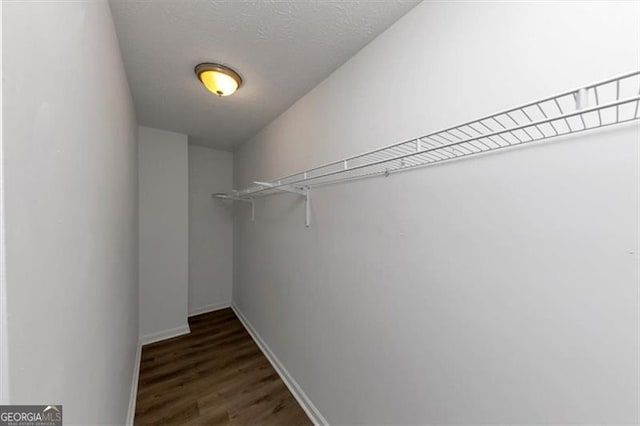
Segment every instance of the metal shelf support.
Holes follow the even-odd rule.
[[[260,186],[267,188],[272,188],[277,191],[291,193],[295,194],[300,195],[304,197],[305,203],[305,226],[310,228],[310,198],[311,196],[309,187],[289,185],[277,185],[267,182],[254,181],[254,184]]]
[[[251,204],[251,221],[255,223],[255,203],[253,197],[247,198],[242,198],[235,195],[231,195],[223,193],[212,193],[212,198],[216,199],[221,199],[242,202]]]

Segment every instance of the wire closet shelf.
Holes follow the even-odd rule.
[[[490,115],[406,141],[326,164],[278,179],[266,182],[255,182],[252,186],[226,194],[214,194],[215,197],[250,202],[253,198],[284,191],[308,195],[308,189],[316,186],[378,175],[384,175],[521,145],[544,141],[561,136],[596,129],[640,119],[640,71],[633,72]]]

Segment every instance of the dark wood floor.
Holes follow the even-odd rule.
[[[144,346],[142,352],[135,419],[135,425],[159,424],[256,425],[311,425],[310,421],[268,361],[230,308],[189,318],[191,334]]]

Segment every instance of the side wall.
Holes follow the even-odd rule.
[[[15,404],[64,404],[64,424],[123,424],[126,418],[138,339],[136,120],[108,4],[104,1],[86,2],[3,2],[3,164],[5,181],[7,294],[9,311],[10,401]]]
[[[218,192],[228,192],[232,187],[233,153],[190,144],[189,149],[189,314],[193,315],[228,306],[231,302],[233,261],[232,256],[233,232],[232,207],[230,203],[213,199],[212,194]]]
[[[638,137],[637,124],[404,173],[314,189],[311,228],[303,227],[304,203],[295,195],[280,195],[257,200],[255,224],[246,205],[238,205],[234,231],[234,303],[321,413],[331,424],[547,424],[636,423],[638,410]],[[640,2],[423,2],[235,152],[234,187],[241,188],[256,180],[272,179],[336,159],[417,136],[503,109],[639,68]]]
[[[188,143],[186,135],[140,126],[138,134],[139,184],[139,265],[140,335],[143,343],[161,339],[188,332],[187,316],[188,312]]]
[[[0,404],[8,404],[9,400],[9,375],[8,340],[6,292],[6,265],[5,232],[4,193],[4,167],[3,162],[2,121],[3,117],[2,112],[2,85],[0,82]],[[0,2],[0,81],[2,81],[2,2]]]

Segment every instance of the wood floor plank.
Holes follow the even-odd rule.
[[[237,318],[230,308],[189,318],[190,334],[144,346],[142,350],[135,419],[135,425],[306,425],[312,424],[293,396]]]

